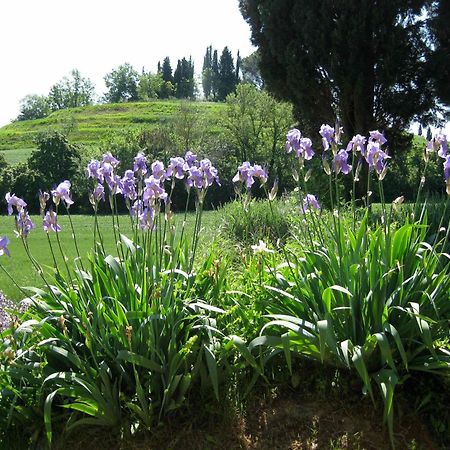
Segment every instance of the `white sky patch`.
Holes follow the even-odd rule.
[[[174,71],[179,58],[192,56],[197,74],[201,71],[206,47],[211,44],[220,53],[225,46],[229,47],[235,59],[238,49],[243,57],[252,53],[255,49],[250,42],[250,28],[239,13],[238,0],[132,0],[125,1],[116,0],[1,0],[0,5],[0,41],[2,45],[2,69],[0,73],[0,127],[17,117],[21,98],[29,94],[47,95],[50,87],[75,68],[95,83],[97,95],[102,95],[105,91],[103,77],[114,68],[125,62],[132,64],[136,70],[156,71],[157,62],[169,55]]]

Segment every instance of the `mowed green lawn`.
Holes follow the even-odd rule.
[[[10,259],[6,255],[0,256],[0,264],[12,277],[19,286],[24,287],[31,286],[43,288],[44,282],[32,265],[23,247],[21,240],[15,237],[15,225],[13,216],[0,216],[0,236],[8,236],[10,240],[9,250],[11,254]],[[29,235],[29,246],[32,254],[46,270],[51,271],[53,263],[47,235],[42,228],[42,219],[38,216],[32,216],[32,220],[36,227]],[[74,224],[76,237],[81,257],[85,259],[92,250],[94,239],[94,217],[86,215],[76,215],[71,217]],[[217,211],[204,211],[202,221],[202,230],[199,246],[199,252],[209,253],[210,247],[218,233],[221,221],[221,213]],[[68,265],[72,264],[76,254],[75,244],[73,239],[69,221],[67,216],[59,216],[58,220],[62,228],[59,235],[62,248],[68,259]],[[111,216],[101,216],[98,221],[103,236],[106,251],[116,255]],[[0,290],[9,298],[13,300],[20,300],[24,296],[0,268]],[[131,224],[128,216],[124,215],[120,217],[120,232],[131,237]],[[187,219],[185,234],[191,238],[195,220],[195,213],[189,213]],[[49,233],[55,253],[60,254],[55,233]],[[184,214],[175,214],[175,223],[177,227],[181,227]],[[59,268],[64,272],[64,262],[60,256],[58,260]]]
[[[9,149],[0,151],[0,152],[4,157],[8,165],[12,166],[22,162],[26,162],[35,148],[15,148]]]

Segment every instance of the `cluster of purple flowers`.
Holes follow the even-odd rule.
[[[31,230],[34,229],[34,225],[26,209],[27,205],[23,199],[21,199],[14,194],[9,192],[5,195],[5,199],[7,203],[8,215],[12,215],[15,207],[17,214],[15,219],[16,223],[16,233],[21,237],[26,238]]]
[[[448,146],[447,136],[441,133],[433,139],[427,143],[427,149],[426,147],[427,152],[432,151],[437,151],[438,156],[444,160],[443,164],[445,181],[450,183],[450,155],[449,151]]]
[[[371,131],[368,139],[358,134],[351,139],[346,148],[338,150],[339,138],[342,132],[341,128],[336,129],[327,124],[323,124],[318,132],[322,138],[324,166],[328,168],[328,163],[326,163],[326,155],[331,147],[333,151],[332,167],[336,174],[340,173],[349,174],[353,168],[348,162],[349,152],[360,152],[361,156],[367,161],[370,170],[375,170],[380,177],[385,173],[387,161],[391,157],[381,148],[387,141],[383,134],[377,130]],[[294,149],[301,160],[310,160],[314,154],[311,140],[302,136],[301,132],[297,129],[292,129],[287,134],[286,149],[289,154]]]
[[[312,148],[312,142],[308,137],[303,137],[299,130],[294,128],[287,133],[286,149],[287,153],[291,153],[292,151],[296,151],[296,156],[301,160],[311,160],[314,155],[314,152]]]
[[[235,183],[241,182],[246,184],[247,189],[250,189],[254,183],[256,178],[260,179],[260,184],[263,185],[267,182],[268,176],[265,170],[261,166],[256,164],[252,166],[249,161],[244,161],[242,165],[238,167],[238,171],[232,180]]]
[[[11,316],[9,312],[6,310],[10,310],[14,308],[14,304],[10,301],[0,292],[0,332],[1,332],[10,326],[11,320]]]
[[[209,159],[198,160],[196,155],[189,150],[184,157],[172,157],[166,169],[162,161],[154,161],[148,168],[146,156],[142,153],[138,153],[134,159],[133,170],[126,170],[123,178],[117,175],[115,171],[120,162],[109,153],[104,154],[102,161],[92,160],[88,165],[86,173],[87,177],[95,180],[97,184],[90,196],[91,202],[95,209],[99,202],[105,198],[104,182],[108,187],[110,196],[122,194],[125,199],[131,215],[137,217],[141,228],[145,230],[153,229],[154,220],[161,203],[170,204],[170,197],[165,188],[166,180],[172,181],[172,189],[176,180],[184,180],[185,184],[188,189],[195,187],[199,192],[203,192],[215,182],[219,184],[218,172]]]
[[[301,211],[302,213],[306,213],[313,209],[318,210],[322,209],[315,195],[311,194],[307,194],[304,198],[303,200],[303,204],[301,207]]]

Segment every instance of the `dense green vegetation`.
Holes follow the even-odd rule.
[[[92,145],[98,143],[112,133],[129,128],[145,127],[149,129],[158,125],[170,122],[179,110],[181,101],[175,100],[169,100],[163,101],[156,100],[142,103],[126,103],[94,105],[57,111],[45,118],[29,121],[18,121],[5,126],[0,129],[0,150],[9,150],[31,148],[38,133],[46,132],[49,128],[68,133],[72,142]],[[223,108],[223,104],[203,102],[188,103],[195,107],[200,117],[211,123],[212,131],[220,127],[219,115]]]
[[[316,378],[363,405],[374,407],[373,422],[386,425],[385,433],[377,436],[378,449],[398,443],[399,412],[418,416],[437,392],[424,388],[441,375],[444,387],[449,373],[450,276],[448,215],[450,198],[450,177],[445,160],[446,197],[429,197],[422,185],[415,202],[405,205],[403,196],[386,204],[383,186],[389,161],[383,135],[374,131],[366,141],[364,161],[371,169],[370,183],[362,199],[347,200],[343,186],[350,182],[355,193],[360,167],[346,159],[360,156],[362,141],[353,138],[347,151],[339,146],[340,130],[324,126],[320,131],[329,147],[320,159],[330,189],[317,192],[316,169],[310,142],[295,129],[288,132],[284,162],[291,167],[297,188],[279,200],[278,185],[260,165],[245,162],[231,172],[238,200],[219,211],[204,212],[209,194],[214,195],[219,181],[217,170],[208,159],[201,159],[189,152],[167,163],[147,161],[143,152],[122,164],[134,168],[121,177],[122,168],[112,154],[104,152],[101,161],[90,161],[86,171],[91,210],[112,209],[111,216],[63,216],[64,207],[72,204],[72,186],[67,180],[57,185],[51,196],[40,193],[39,202],[46,232],[33,228],[30,219],[40,228],[40,217],[28,217],[28,207],[14,195],[6,195],[9,211],[16,209],[16,242],[0,237],[1,281],[16,300],[34,293],[30,300],[18,308],[0,297],[0,438],[9,447],[21,434],[20,448],[47,442],[57,448],[73,439],[73,430],[104,431],[126,441],[144,439],[171,422],[204,417],[204,404],[222,421],[225,416],[237,421],[253,410],[249,399],[266,391],[280,397],[283,389],[309,389],[302,384]],[[46,152],[52,148],[65,172],[75,171],[78,150],[61,135],[52,133],[40,141],[42,148],[32,156],[36,170],[49,159]],[[435,443],[449,444],[449,417],[440,401],[436,402],[426,422]],[[432,168],[441,172],[447,141],[436,140],[419,167],[419,177],[424,180]],[[174,215],[171,200],[184,184],[189,193],[184,213]],[[406,437],[407,449],[427,444],[417,428]],[[1,233],[11,236],[13,218],[3,219]],[[132,216],[117,214],[120,199],[124,200]],[[194,201],[196,213],[187,215],[189,199]],[[333,437],[335,448],[352,448]],[[20,284],[29,282],[39,288],[25,290]],[[264,154],[265,146],[257,145],[252,152]],[[383,201],[374,205],[374,190]],[[235,118],[231,101],[228,120]],[[415,385],[413,404],[408,390]]]

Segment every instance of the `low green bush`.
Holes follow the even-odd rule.
[[[284,243],[289,236],[290,230],[290,223],[288,211],[288,205],[281,201],[273,202],[269,202],[269,200],[254,200],[248,201],[245,197],[241,200],[236,200],[225,205],[221,210],[223,215],[222,232],[232,240],[245,245],[256,244],[261,240],[268,242],[275,246],[279,243]]]

